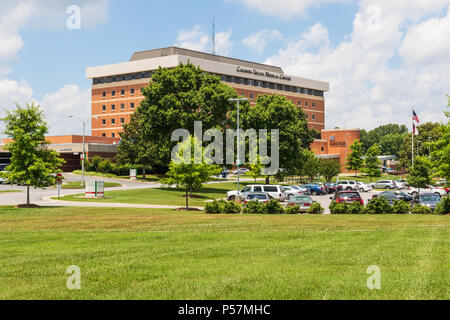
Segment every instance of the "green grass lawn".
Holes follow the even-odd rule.
[[[449,253],[450,225],[448,216],[417,215],[279,216],[251,215],[207,215],[201,212],[176,212],[172,210],[153,210],[125,208],[57,208],[15,209],[11,207],[0,207],[0,299],[446,299],[450,299],[450,264]],[[81,290],[68,290],[66,268],[74,264],[81,268]],[[381,268],[381,290],[368,290],[366,268],[375,264]]]
[[[83,194],[66,196],[60,198],[60,200],[75,201],[88,201],[116,203],[148,204],[159,205],[185,205],[185,193],[184,189],[172,188],[153,188],[151,189],[143,189],[127,190],[109,191],[105,192],[105,199],[85,199],[77,198]],[[237,184],[229,182],[227,183],[217,183],[205,185],[201,191],[192,193],[199,198],[193,198],[189,199],[189,205],[194,206],[205,206],[205,201],[213,199],[221,199],[226,197],[226,192],[232,190],[237,189]],[[251,184],[251,182],[240,183],[240,187],[249,184]]]
[[[13,193],[22,192],[21,190],[0,190],[0,193]]]
[[[77,181],[68,181],[63,183],[61,187],[63,188],[61,189],[83,189],[86,188],[81,186],[81,182]],[[121,187],[121,184],[112,182],[109,182],[105,181],[104,183],[104,187],[106,188],[117,187]]]

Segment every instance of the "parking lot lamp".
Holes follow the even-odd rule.
[[[82,151],[82,177],[81,186],[84,187],[85,185],[85,160],[86,156],[85,143],[85,137],[86,121],[85,121],[80,118],[76,116],[70,115],[69,118],[75,118],[81,121],[83,125],[83,132]]]

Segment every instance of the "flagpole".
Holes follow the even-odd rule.
[[[412,118],[412,166],[414,166],[414,133],[415,135],[414,120],[412,116],[411,120]],[[412,107],[412,115],[414,115],[414,107]]]

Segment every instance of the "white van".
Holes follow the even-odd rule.
[[[351,181],[343,180],[338,182],[338,186],[341,186],[343,191],[348,191],[355,190],[353,191],[359,190],[359,187],[356,181],[350,180]]]
[[[258,193],[262,193],[260,192],[266,193],[272,198],[280,201],[284,201],[285,199],[284,191],[284,187],[280,185],[248,185],[239,191],[239,195],[241,199],[245,199],[248,194],[257,192]],[[235,199],[238,194],[237,190],[227,192],[227,200],[232,201]]]

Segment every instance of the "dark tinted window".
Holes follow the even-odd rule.
[[[267,195],[263,194],[252,194],[250,195],[249,195],[247,199],[251,200],[254,199],[266,200],[267,199]]]
[[[255,192],[262,192],[262,187],[258,186],[255,186],[254,189]]]
[[[346,199],[351,199],[358,198],[360,197],[358,193],[354,192],[356,193],[348,192],[350,193],[342,193],[341,192],[340,197]]]
[[[278,191],[277,187],[268,186],[264,186],[264,191],[267,192],[278,192]]]

